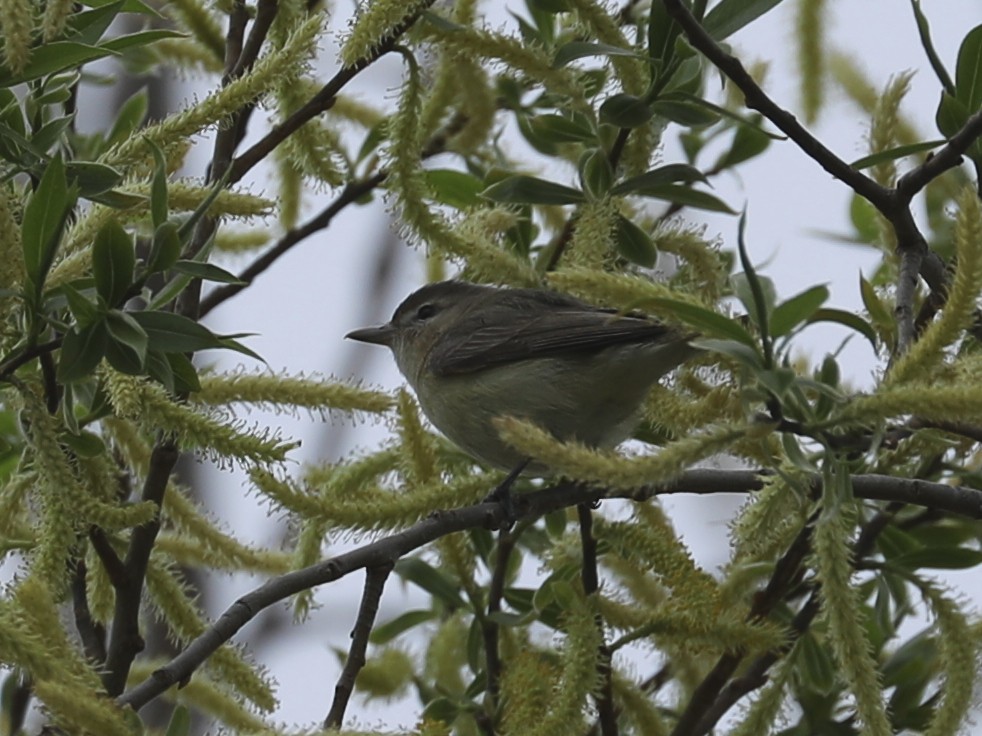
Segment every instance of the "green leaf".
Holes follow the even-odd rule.
[[[864,243],[871,244],[875,243],[879,237],[880,230],[877,210],[869,201],[857,194],[853,194],[850,201],[849,216],[858,240]]]
[[[712,125],[719,121],[720,117],[717,113],[701,105],[688,101],[659,99],[651,104],[651,109],[654,114],[681,125],[689,127],[702,127]]]
[[[493,201],[504,203],[554,205],[577,204],[585,201],[585,195],[579,190],[549,181],[530,176],[520,175],[508,177],[484,190],[482,196]]]
[[[565,142],[579,143],[596,140],[597,134],[584,119],[576,118],[553,114],[544,114],[529,118],[529,126],[538,135],[558,143]]]
[[[61,347],[57,372],[57,380],[62,383],[69,383],[86,378],[92,374],[105,353],[108,340],[108,334],[104,321],[99,321],[79,331],[73,330],[66,334]]]
[[[615,242],[619,253],[629,261],[647,268],[653,268],[657,260],[657,251],[652,240],[648,234],[629,219],[618,214],[615,235]]]
[[[370,635],[369,640],[372,644],[378,645],[387,643],[406,631],[419,625],[436,619],[436,612],[429,609],[420,609],[408,611],[385,623],[375,627]]]
[[[720,199],[713,195],[687,186],[669,184],[647,187],[635,193],[638,195],[671,202],[676,204],[704,210],[729,214],[736,214],[736,212]]]
[[[982,564],[982,551],[961,547],[949,547],[927,547],[908,552],[892,559],[889,564],[895,567],[908,570],[915,570],[923,568],[956,570],[974,567]]]
[[[155,273],[168,270],[178,261],[183,247],[179,231],[179,225],[169,220],[161,223],[155,230],[148,258],[147,273]]]
[[[880,298],[872,284],[860,274],[861,297],[870,317],[870,321],[885,344],[891,346],[895,343],[896,331],[896,321],[889,310]]]
[[[850,166],[858,170],[862,170],[878,164],[899,159],[936,148],[947,143],[944,139],[934,140],[899,146],[863,157],[852,162]]]
[[[145,331],[133,317],[132,314],[117,310],[112,310],[107,314],[106,325],[112,338],[133,351],[141,367],[145,364],[149,341],[149,337]]]
[[[247,283],[242,281],[235,275],[213,264],[187,260],[179,260],[170,267],[170,270],[189,275],[202,280],[228,284],[243,285]]]
[[[126,140],[141,126],[146,117],[148,109],[148,93],[147,88],[142,88],[125,101],[117,114],[110,131],[106,138],[106,146],[113,146]]]
[[[169,359],[170,355],[180,355],[184,358],[183,354],[175,353],[166,354],[160,351],[153,350],[149,350],[147,354],[146,367],[146,371],[147,375],[160,384],[172,395],[177,395],[178,393],[174,372],[171,366]]]
[[[72,161],[67,164],[67,175],[78,184],[81,196],[88,198],[97,195],[103,194],[117,186],[123,179],[123,174],[116,169],[104,164],[87,161]]]
[[[168,201],[166,161],[160,148],[152,141],[147,138],[146,143],[151,150],[154,160],[154,165],[151,186],[151,207],[152,221],[155,228],[159,228],[168,218],[169,206]]]
[[[66,35],[70,40],[96,46],[109,27],[122,10],[122,1],[115,1],[111,1],[93,9],[73,14],[69,18],[66,29]],[[96,3],[85,3],[94,7]]]
[[[599,200],[609,192],[614,174],[606,153],[602,148],[596,148],[585,151],[580,160],[578,170],[582,187],[594,200]]]
[[[647,47],[648,55],[653,61],[658,62],[657,70],[654,76],[656,81],[661,80],[665,72],[670,69],[675,55],[676,41],[681,33],[681,28],[668,12],[661,1],[651,3],[650,7],[647,34]]]
[[[176,352],[181,353],[224,347],[221,339],[204,326],[184,316],[165,311],[141,311],[131,313],[132,317],[147,334],[150,349],[166,353]]]
[[[782,336],[807,320],[830,296],[827,286],[819,285],[802,292],[778,305],[773,311],[770,324],[771,334],[775,337]]]
[[[755,371],[760,371],[764,368],[762,357],[756,348],[733,340],[706,338],[691,340],[692,345],[698,348],[720,353],[731,357]]]
[[[423,711],[422,716],[427,722],[434,721],[439,721],[449,725],[454,722],[460,712],[460,707],[455,701],[445,696],[438,696],[427,703]]]
[[[480,203],[480,194],[485,185],[480,179],[469,173],[448,169],[433,169],[424,171],[425,180],[436,200],[449,206],[462,209],[475,206]]]
[[[828,647],[818,642],[814,634],[807,632],[799,639],[797,661],[800,665],[799,671],[804,684],[811,689],[824,694],[831,693],[837,681],[837,669],[829,651]]]
[[[34,294],[40,295],[44,281],[52,264],[69,211],[74,202],[74,193],[68,187],[64,163],[59,153],[52,159],[47,166],[37,188],[32,194],[25,208],[21,228],[22,245],[27,278],[34,288]]]
[[[446,574],[437,569],[418,557],[402,558],[395,566],[394,570],[401,578],[418,586],[445,604],[455,609],[466,609],[467,605],[460,594],[458,585]]]
[[[959,49],[956,66],[955,83],[955,96],[967,109],[970,114],[982,110],[982,25],[978,25],[969,31],[963,40]]]
[[[718,171],[734,167],[764,152],[769,146],[772,140],[770,136],[758,127],[750,125],[739,125],[736,129],[729,151],[720,156],[713,168]]]
[[[42,152],[47,151],[64,136],[66,131],[72,123],[74,119],[74,115],[67,115],[52,119],[43,125],[30,137],[30,142],[33,150],[37,152]],[[69,162],[69,168],[73,165]]]
[[[949,139],[963,126],[969,115],[969,111],[962,102],[947,92],[943,92],[935,117],[935,121],[939,131]]]
[[[133,283],[135,260],[134,244],[132,238],[118,222],[110,220],[98,231],[93,242],[92,255],[92,268],[97,291],[109,307],[117,306],[125,297]]]
[[[875,351],[878,351],[876,332],[869,323],[857,314],[843,310],[828,308],[820,308],[808,320],[809,325],[819,322],[832,322],[844,325],[866,337]]]
[[[612,194],[620,196],[631,194],[645,195],[647,190],[654,188],[659,188],[665,185],[680,182],[686,184],[698,181],[706,182],[707,178],[700,170],[687,164],[668,164],[627,179],[618,184],[611,190]]]
[[[705,336],[730,339],[756,349],[756,340],[739,322],[702,307],[678,300],[663,298],[656,298],[642,302],[644,308],[653,310],[653,315],[657,317],[660,311],[668,312],[681,321],[695,329]]]
[[[87,327],[94,322],[101,316],[102,312],[99,305],[93,302],[70,284],[67,283],[58,288],[65,296],[70,310],[76,322],[78,328],[83,328]]]
[[[120,52],[124,50],[136,47],[149,45],[159,40],[175,38],[185,38],[185,34],[166,29],[152,29],[137,32],[116,37],[100,44],[100,48],[109,50],[113,52]]]
[[[77,433],[73,432],[60,432],[58,440],[68,446],[77,456],[84,458],[92,458],[100,456],[105,452],[106,448],[105,444],[101,438],[92,432],[80,429]]]
[[[782,0],[720,0],[706,16],[703,22],[703,26],[707,33],[717,42],[723,40],[758,18],[779,4]]]
[[[572,61],[582,58],[593,56],[604,56],[608,57],[615,56],[639,58],[639,54],[635,51],[604,43],[573,41],[563,45],[557,50],[553,60],[553,67],[558,68],[564,66]]]
[[[111,49],[70,41],[55,41],[34,47],[28,65],[20,72],[15,74],[0,66],[0,86],[8,87],[76,67],[84,63],[105,57],[114,53]]]
[[[173,383],[173,390],[178,393],[185,394],[201,391],[201,387],[197,371],[192,361],[182,353],[169,353],[164,356],[171,372]]]
[[[623,128],[631,129],[639,127],[645,124],[654,116],[655,112],[651,105],[640,98],[629,94],[620,93],[609,96],[602,104],[599,111],[600,122]]]
[[[191,717],[189,709],[184,704],[179,704],[175,706],[164,736],[189,736],[191,727]]]

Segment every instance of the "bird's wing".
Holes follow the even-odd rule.
[[[438,375],[452,375],[472,372],[499,365],[562,353],[591,353],[613,345],[637,342],[654,341],[672,334],[671,329],[652,320],[618,315],[609,311],[577,305],[566,308],[555,309],[531,318],[526,310],[516,310],[511,319],[501,319],[502,315],[496,315],[495,324],[487,324],[480,314],[471,315],[454,328],[454,337],[439,340],[430,353],[429,368]]]

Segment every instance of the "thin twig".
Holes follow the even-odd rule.
[[[500,681],[502,668],[499,650],[499,625],[488,617],[500,611],[508,569],[509,560],[515,544],[515,538],[509,528],[503,527],[499,532],[495,560],[495,565],[488,591],[487,617],[482,621],[482,633],[485,649],[487,686],[489,712],[493,716],[497,708],[500,689]]]
[[[598,647],[597,670],[601,685],[596,700],[600,729],[603,736],[618,736],[617,714],[613,698],[611,653],[606,641],[604,622],[598,608],[595,617],[595,624],[601,641]],[[597,556],[597,543],[592,531],[592,504],[582,503],[577,505],[582,551],[581,579],[585,595],[599,597],[599,580]]]
[[[60,348],[63,338],[59,337],[49,341],[28,347],[22,352],[12,356],[0,364],[0,380],[7,380],[17,369],[43,354]]]
[[[381,565],[368,568],[362,598],[355,625],[351,635],[352,641],[347,658],[335,689],[335,696],[323,726],[325,730],[341,727],[347,705],[354,688],[355,681],[359,672],[365,664],[368,641],[378,610],[380,599],[387,579],[393,568],[393,562],[387,561]]]
[[[931,181],[946,171],[960,164],[964,153],[982,136],[982,110],[970,116],[960,130],[948,140],[944,146],[921,164],[905,173],[897,182],[896,187],[897,194],[900,199],[909,203],[912,198]]]
[[[335,104],[338,94],[356,75],[394,48],[398,40],[416,21],[425,8],[421,7],[415,12],[407,16],[393,28],[391,32],[374,46],[372,52],[350,66],[342,67],[308,102],[271,130],[265,136],[235,159],[231,166],[230,183],[236,183],[247,173],[301,126],[318,115],[328,110]]]
[[[71,580],[71,588],[74,618],[77,632],[82,643],[84,653],[89,662],[98,666],[105,662],[106,655],[105,642],[105,630],[101,623],[93,619],[89,605],[86,587],[86,581],[87,573],[85,561],[80,557],[76,560]]]
[[[198,310],[202,318],[222,303],[242,291],[286,253],[312,234],[329,226],[334,217],[346,207],[374,189],[383,182],[387,175],[387,171],[382,171],[371,177],[349,183],[335,200],[316,216],[303,225],[289,231],[270,249],[261,255],[238,275],[239,284],[228,284],[213,290],[202,300]]]

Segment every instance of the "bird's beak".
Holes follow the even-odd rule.
[[[390,346],[396,332],[395,328],[390,322],[381,326],[358,329],[348,333],[345,337],[351,339],[362,342],[386,346]]]

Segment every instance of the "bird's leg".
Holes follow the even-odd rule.
[[[497,502],[502,508],[505,514],[507,524],[510,526],[515,520],[515,510],[512,502],[510,490],[519,476],[525,469],[531,461],[531,458],[525,458],[512,470],[509,473],[484,500],[484,502]]]

